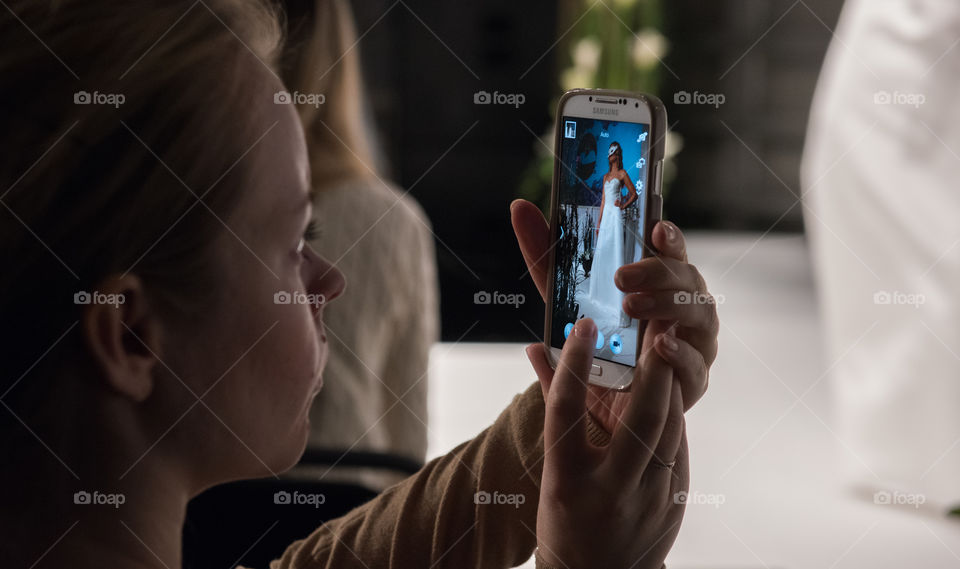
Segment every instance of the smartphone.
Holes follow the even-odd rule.
[[[623,91],[577,89],[564,93],[558,106],[550,222],[553,247],[550,252],[544,340],[551,364],[556,367],[564,343],[578,318],[590,317],[597,323],[598,333],[590,383],[618,390],[627,390],[632,381],[646,323],[630,317],[622,310],[624,294],[614,284],[614,274],[619,267],[656,254],[651,245],[652,229],[662,217],[661,183],[666,131],[666,113],[663,103],[654,96]]]

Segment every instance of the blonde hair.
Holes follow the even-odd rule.
[[[323,190],[350,178],[380,175],[379,156],[367,115],[368,107],[361,71],[356,28],[349,4],[343,0],[306,0],[309,9],[300,16],[291,10],[289,25],[289,40],[281,65],[284,81],[293,92],[325,96],[322,104],[298,104],[297,108],[305,130],[312,171],[314,188]]]
[[[253,121],[244,119],[252,106],[273,103],[253,98],[265,75],[250,72],[250,66],[274,61],[282,40],[281,25],[274,8],[257,0],[208,0],[200,4],[177,0],[107,2],[88,0],[7,0],[8,9],[0,10],[0,76],[5,81],[0,98],[0,182],[0,266],[0,320],[6,332],[0,346],[0,392],[6,393],[9,381],[30,371],[4,401],[28,417],[46,416],[53,423],[70,422],[47,400],[58,392],[50,386],[60,368],[76,368],[85,351],[81,333],[64,334],[81,315],[74,294],[93,290],[104,278],[129,271],[139,276],[164,318],[188,318],[192,308],[220,290],[211,244],[245,192],[245,163],[238,161],[260,135]],[[11,434],[1,419],[0,434]],[[44,353],[54,344],[57,353]]]

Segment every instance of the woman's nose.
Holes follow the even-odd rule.
[[[318,294],[322,294],[324,299],[324,304],[328,303],[342,294],[346,286],[346,279],[342,272],[334,265],[324,258],[311,250],[308,254],[312,269],[308,278],[309,280],[305,283],[308,293]]]

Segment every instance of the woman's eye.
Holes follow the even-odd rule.
[[[312,241],[318,237],[320,233],[318,226],[315,220],[311,220],[306,228],[302,237],[298,243],[296,250],[297,254],[302,254],[303,251],[308,241]]]

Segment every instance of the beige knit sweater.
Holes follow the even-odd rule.
[[[291,545],[280,559],[271,563],[271,569],[413,569],[425,568],[487,569],[512,567],[528,560],[536,545],[536,519],[542,470],[544,406],[540,385],[535,383],[515,399],[491,426],[476,437],[426,465],[419,473],[388,489],[375,499],[340,518],[327,522],[306,538]],[[610,436],[593,422],[588,420],[588,436],[593,444],[606,445]],[[538,560],[538,567],[548,568]]]

